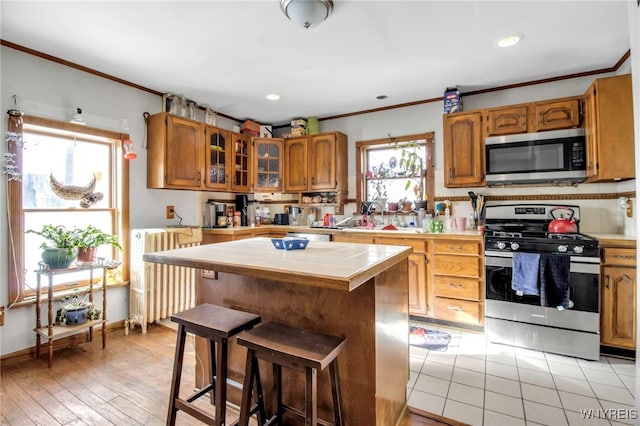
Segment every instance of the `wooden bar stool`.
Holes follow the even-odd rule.
[[[338,426],[342,424],[338,365],[337,357],[346,344],[346,339],[340,337],[321,334],[275,322],[267,322],[257,328],[238,334],[237,343],[248,348],[239,424],[243,426],[247,424],[252,411],[250,407],[254,381],[260,383],[258,367],[258,358],[272,363],[274,367],[275,396],[274,405],[276,412],[265,424],[281,423],[284,410],[305,418],[305,425],[316,426],[318,422],[317,409],[317,373],[329,366],[332,394],[334,425]],[[283,403],[282,398],[282,377],[281,370],[282,366],[305,372],[305,413]],[[258,395],[258,404],[264,400]],[[330,424],[322,420],[322,424]]]
[[[245,330],[249,330],[261,321],[260,316],[211,304],[204,304],[172,315],[170,319],[178,324],[177,339],[167,421],[167,425],[175,425],[177,411],[181,410],[205,423],[215,425],[226,425],[226,395],[228,344],[229,338]],[[179,397],[180,382],[181,378],[186,337],[187,333],[192,333],[197,336],[207,339],[209,347],[209,360],[211,367],[210,383],[197,392],[185,399]],[[192,403],[206,393],[211,392],[211,403],[215,405],[215,416],[209,414]],[[264,412],[264,405],[261,400],[250,410],[252,414],[262,408],[258,415],[264,420],[266,416]],[[257,389],[256,396],[262,395],[261,389]]]

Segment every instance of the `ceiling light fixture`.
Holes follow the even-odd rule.
[[[275,101],[280,99],[280,95],[276,94],[268,94],[266,97],[268,100]]]
[[[521,41],[523,37],[521,35],[515,34],[511,34],[513,35],[508,35],[503,37],[498,41],[497,45],[500,47],[510,47],[515,45]]]
[[[289,20],[307,29],[315,27],[324,21],[329,16],[333,9],[333,0],[281,0],[280,5],[282,10]]]

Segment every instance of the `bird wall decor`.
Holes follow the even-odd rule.
[[[94,173],[92,178],[88,184],[83,186],[75,185],[66,185],[57,180],[52,174],[50,174],[49,181],[49,185],[53,192],[59,197],[66,200],[80,200],[80,206],[83,208],[87,208],[103,199],[103,194],[100,192],[94,192],[96,181],[96,177]]]

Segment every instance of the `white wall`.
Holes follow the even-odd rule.
[[[145,124],[142,116],[143,112],[156,113],[162,109],[160,97],[7,48],[1,47],[1,109],[6,112],[12,105],[12,95],[18,95],[18,105],[25,113],[63,120],[67,119],[67,111],[74,106],[81,106],[90,126],[122,131],[121,124],[125,119],[139,158],[130,162],[131,173],[130,194],[131,207],[130,222],[132,228],[164,226],[178,222],[164,219],[165,205],[174,205],[186,224],[201,224],[201,203],[211,196],[233,200],[233,194],[212,194],[193,191],[151,190],[146,188]],[[349,136],[349,197],[355,198],[355,141],[434,131],[436,140],[436,195],[466,195],[467,189],[445,189],[442,184],[442,105],[438,102],[423,105],[320,122],[320,131],[340,130]],[[590,77],[464,98],[464,108],[468,110],[491,106],[582,94],[594,78]],[[0,356],[35,345],[35,336],[32,331],[35,321],[34,306],[6,310],[5,325],[0,328]],[[610,219],[622,213],[613,202],[590,201],[575,203],[584,207],[582,231],[620,232],[619,225]],[[7,284],[8,257],[6,214],[1,214],[0,222],[0,306],[8,305]],[[128,315],[128,288],[109,290],[107,316],[110,322],[125,319]],[[633,187],[633,182],[623,184],[587,185],[565,188],[548,187],[536,189],[539,193],[572,193],[613,192]],[[476,192],[487,194],[520,194],[523,190],[476,188]],[[6,211],[6,179],[0,179],[0,211]],[[466,202],[453,207],[461,215],[469,214],[470,208]],[[219,118],[219,126],[230,129],[238,123]],[[6,129],[6,120],[1,120],[3,133]],[[2,143],[2,151],[6,151],[6,145]],[[527,188],[527,193],[532,193],[533,189]]]

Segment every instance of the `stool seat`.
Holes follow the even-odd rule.
[[[249,330],[261,321],[261,316],[212,304],[204,304],[172,315],[170,319],[178,324],[177,340],[167,420],[167,425],[175,425],[177,411],[181,410],[205,423],[220,426],[226,424],[226,399],[228,348],[229,339],[242,331]],[[180,386],[186,337],[187,333],[192,333],[208,340],[208,360],[211,367],[210,382],[198,391],[186,398],[179,397]],[[192,403],[206,393],[211,393],[211,403],[215,405],[215,415],[213,416],[201,408]],[[250,409],[250,414],[257,413],[260,421],[265,419],[264,406],[260,400],[256,406]],[[261,388],[256,389],[257,395],[261,395]]]
[[[258,383],[257,389],[261,389],[261,385],[257,359],[272,362],[275,392],[274,401],[275,414],[263,424],[281,424],[284,411],[288,411],[305,419],[305,425],[316,425],[319,421],[317,414],[318,391],[317,386],[317,372],[328,367],[331,386],[334,425],[342,425],[339,378],[337,357],[346,345],[346,338],[323,334],[272,321],[253,329],[240,333],[237,337],[237,344],[247,347],[247,357],[239,422],[241,426],[248,425],[248,418],[256,409],[250,407],[251,395],[254,383]],[[284,403],[282,399],[282,366],[305,372],[305,408],[303,412]],[[258,405],[264,401],[260,393],[257,397]],[[324,420],[319,422],[327,424]]]

